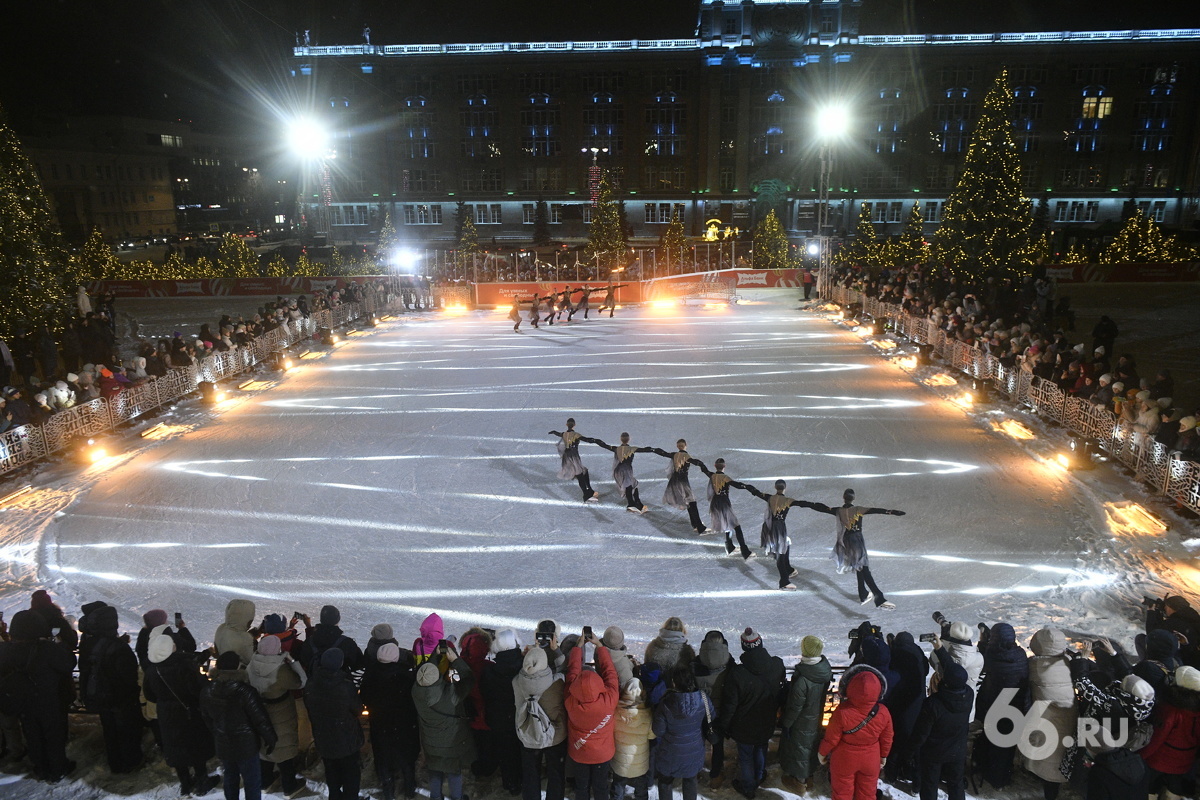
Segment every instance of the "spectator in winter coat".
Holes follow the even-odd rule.
[[[681,779],[683,800],[697,800],[697,776],[703,770],[705,754],[703,731],[705,719],[715,717],[715,709],[705,692],[698,688],[692,671],[685,666],[680,666],[667,675],[668,691],[654,710],[652,730],[656,740],[654,764],[657,775],[658,797],[667,800],[672,798],[672,785],[676,777]]]
[[[144,671],[148,668],[148,647],[150,638],[156,628],[165,627],[168,622],[168,616],[166,611],[161,609],[153,609],[141,615],[144,623],[143,628],[139,630],[134,649],[138,659],[139,665]],[[192,637],[189,631],[188,636]]]
[[[85,616],[87,631],[93,640],[87,654],[88,666],[88,681],[80,686],[88,710],[98,713],[103,731],[107,761],[110,771],[116,774],[128,773],[140,767],[142,762],[141,737],[145,725],[141,712],[137,657],[129,647],[128,640],[119,633],[117,609],[106,605]]]
[[[399,648],[399,642],[394,637],[392,628],[389,624],[383,623],[375,625],[372,629],[371,636],[364,649],[364,664],[367,665],[377,662],[376,654],[379,648],[383,645],[389,643],[395,644]]]
[[[491,646],[494,659],[483,673],[481,681],[483,701],[487,723],[492,735],[493,754],[499,765],[503,788],[511,795],[517,795],[522,789],[521,770],[521,745],[516,733],[516,706],[513,684],[523,665],[523,653],[516,632],[511,629],[499,630]]]
[[[1173,631],[1163,628],[1152,630],[1145,638],[1145,657],[1134,666],[1132,672],[1150,684],[1158,696],[1167,687],[1170,677],[1181,664],[1179,657],[1179,642]]]
[[[816,744],[821,730],[825,697],[832,679],[832,668],[823,652],[824,643],[817,637],[810,635],[804,637],[801,643],[801,659],[794,670],[780,722],[784,732],[779,741],[779,758],[783,773],[783,786],[798,794],[803,794],[810,789],[817,762]]]
[[[900,675],[891,668],[891,649],[884,639],[879,636],[861,636],[858,641],[859,648],[851,665],[865,664],[877,670],[884,679],[884,702],[888,701],[891,694],[900,683]]]
[[[615,671],[608,651],[593,634],[571,650],[567,656],[564,706],[567,717],[567,771],[575,779],[575,800],[607,800],[610,783],[610,764],[615,751],[614,718],[620,694]],[[590,660],[594,658],[594,669],[584,669],[585,651]]]
[[[522,800],[540,800],[543,766],[546,776],[545,800],[563,800],[565,788],[564,778],[567,724],[564,707],[564,683],[562,677],[554,672],[549,664],[546,649],[538,646],[529,648],[524,655],[521,671],[513,680],[513,689],[516,708],[516,725],[522,746]],[[523,736],[521,725],[525,707],[530,699],[535,699],[554,728],[553,742],[547,747],[541,742],[529,740]]]
[[[229,601],[225,610],[225,620],[216,630],[213,641],[218,656],[229,651],[237,654],[242,668],[248,665],[253,655],[255,646],[255,636],[250,631],[255,615],[255,607],[253,602],[246,599],[236,598]]]
[[[1066,748],[1063,738],[1076,735],[1078,712],[1070,671],[1066,637],[1059,630],[1047,628],[1039,631],[1031,638],[1030,648],[1034,655],[1029,658],[1029,678],[1030,700],[1034,702],[1044,701],[1047,705],[1037,721],[1030,720],[1030,724],[1038,724],[1043,720],[1053,725],[1057,732],[1057,746],[1045,758],[1027,759],[1026,767],[1041,779],[1046,800],[1054,800],[1058,793],[1058,787],[1068,779],[1062,768]]]
[[[1174,671],[1174,684],[1157,695],[1154,719],[1154,732],[1150,741],[1139,753],[1150,769],[1149,790],[1151,795],[1165,791],[1170,796],[1191,796],[1195,789],[1195,780],[1190,777],[1200,744],[1200,671],[1190,666],[1181,666]]]
[[[51,631],[45,619],[32,610],[18,611],[12,618],[8,632],[11,641],[0,642],[0,676],[24,671],[29,689],[18,715],[28,757],[33,766],[33,774],[41,781],[56,782],[74,770],[75,762],[67,760],[66,751],[68,723],[67,710],[71,700],[71,674],[76,662],[75,656],[64,647],[50,642]]]
[[[1014,628],[1006,623],[998,623],[991,628],[984,656],[984,676],[976,697],[975,719],[977,723],[985,719],[989,710],[1004,689],[1015,689],[1016,693],[1009,704],[1018,714],[1022,714],[1027,705],[1029,666],[1025,652],[1016,643]],[[997,789],[1006,787],[1011,780],[1012,764],[1015,746],[1004,748],[995,745],[982,735],[976,740],[973,753],[976,773]],[[1005,728],[1002,733],[1011,732]]]
[[[312,728],[314,745],[323,762],[330,800],[357,800],[361,779],[360,753],[364,740],[360,719],[362,709],[353,680],[344,669],[344,651],[336,646],[331,646],[322,653],[317,667],[306,689],[305,702]]]
[[[619,685],[623,687],[634,678],[634,671],[635,661],[632,655],[628,653],[625,644],[625,638],[622,629],[614,625],[607,627],[601,639],[602,645],[608,649],[618,676]]]
[[[1069,664],[1082,720],[1094,720],[1102,730],[1087,746],[1085,761],[1092,762],[1087,774],[1086,797],[1090,800],[1146,800],[1148,771],[1144,761],[1136,752],[1146,741],[1145,731],[1152,730],[1148,722],[1154,707],[1154,690],[1143,680],[1130,674],[1120,681],[1112,681],[1103,689],[1092,680],[1102,674],[1091,661],[1076,653]],[[1074,764],[1077,745],[1068,751],[1068,764]],[[1119,747],[1108,742],[1121,743]]]
[[[1187,644],[1183,645],[1176,636],[1175,642],[1181,662],[1190,666],[1200,666],[1200,615],[1191,606],[1187,599],[1180,595],[1169,595],[1162,602],[1146,610],[1146,629],[1148,633],[1160,629],[1166,630],[1179,635]]]
[[[37,590],[31,594],[30,610],[35,612],[45,620],[51,631],[52,638],[68,650],[74,651],[78,644],[78,635],[59,607],[52,600],[49,594],[44,590]]]
[[[1157,401],[1161,398],[1174,396],[1174,381],[1169,369],[1159,369],[1156,375],[1154,382],[1150,385],[1150,399]]]
[[[652,715],[644,700],[641,681],[634,678],[622,687],[620,700],[616,712],[614,738],[615,751],[611,764],[612,771],[611,796],[618,799],[625,797],[625,788],[632,785],[634,800],[647,800],[649,786],[650,746]]]
[[[165,623],[153,627],[145,637],[146,664],[144,668],[143,690],[148,700],[156,704],[164,762],[174,769],[180,782],[181,795],[204,796],[221,781],[208,773],[207,762],[214,754],[212,734],[201,719],[200,704],[201,692],[206,683],[199,670],[194,638],[185,627],[173,632]]]
[[[415,640],[412,649],[416,663],[419,667],[438,650],[439,643],[445,638],[442,618],[436,613],[430,613],[421,624],[419,637]]]
[[[1188,461],[1200,461],[1200,436],[1196,428],[1197,420],[1196,416],[1188,415],[1180,419],[1179,435],[1175,443],[1175,450],[1181,459]]]
[[[729,668],[736,663],[730,654],[727,642],[720,630],[708,631],[701,644],[698,660],[691,662],[698,688],[707,694],[714,712],[706,722],[705,739],[712,743],[712,752],[708,785],[715,790],[723,785],[724,748],[725,736],[715,710],[721,707],[723,686]]]
[[[445,656],[451,659],[449,668],[445,676],[440,673],[436,664],[428,661],[417,669],[413,697],[419,719],[421,744],[429,776],[430,800],[443,800],[443,785],[448,786],[450,800],[462,800],[462,772],[475,759],[474,744],[465,711],[465,703],[475,679],[470,667],[453,649],[451,644],[447,643],[427,655],[434,656]]]
[[[222,765],[225,800],[237,800],[239,779],[243,785],[246,800],[261,800],[260,750],[265,749],[269,752],[275,741],[275,734],[267,712],[258,694],[249,684],[236,652],[228,651],[218,656],[211,683],[204,687],[201,693],[200,707],[203,719],[213,734],[216,753]]]
[[[344,634],[338,626],[341,618],[339,609],[331,605],[325,605],[320,612],[320,622],[307,632],[302,657],[298,659],[310,674],[315,673],[320,658],[326,650],[336,647],[343,652],[342,668],[347,674],[353,670],[361,669],[363,665],[363,653],[354,640]]]
[[[891,663],[898,678],[897,684],[889,693],[885,701],[892,716],[896,744],[890,757],[886,773],[890,778],[912,781],[916,778],[915,750],[913,746],[911,735],[926,696],[926,689],[929,664],[924,652],[915,642],[911,633],[902,632],[895,635],[890,647]]]
[[[479,627],[473,627],[464,633],[457,647],[461,656],[471,669],[474,679],[466,704],[475,750],[475,759],[471,766],[472,774],[478,777],[489,777],[495,773],[499,765],[492,730],[487,718],[487,708],[484,701],[482,685],[492,664],[488,659],[493,643],[491,634]],[[445,657],[436,662],[443,675],[449,669],[449,663]]]
[[[687,642],[685,624],[677,617],[671,617],[666,620],[657,637],[648,644],[645,651],[645,662],[657,664],[665,673],[670,671],[680,662],[681,658],[687,658],[689,664],[694,654]]]
[[[304,688],[307,682],[307,675],[301,665],[290,655],[282,651],[280,637],[266,634],[259,642],[258,648],[247,669],[249,683],[261,696],[277,738],[271,753],[260,753],[260,767],[263,785],[269,787],[273,783],[276,764],[280,774],[280,783],[284,794],[290,795],[305,785],[297,776],[299,753],[298,715],[294,693]]]
[[[973,646],[971,640],[971,627],[963,622],[953,622],[943,630],[943,636],[933,640],[933,649],[929,658],[936,676],[939,672],[942,659],[937,652],[944,648],[950,661],[963,667],[967,675],[967,687],[975,694],[984,665],[984,658],[977,647]],[[974,707],[970,715],[974,718]]]
[[[289,622],[282,614],[267,614],[263,619],[260,628],[262,638],[271,637],[279,639],[281,652],[288,654],[295,658],[302,655],[301,651],[303,644],[299,633],[296,629],[296,623],[302,621],[307,635],[310,630],[311,626],[308,616],[297,616]],[[263,639],[260,639],[257,646],[261,649]]]
[[[740,637],[742,650],[741,663],[729,669],[725,681],[718,715],[722,731],[737,743],[739,776],[732,784],[744,797],[753,798],[757,787],[764,777],[767,745],[774,732],[781,689],[786,675],[782,660],[769,654],[757,632],[747,627]]]
[[[394,642],[386,642],[378,647],[367,661],[359,691],[360,698],[369,713],[371,748],[383,800],[394,800],[397,777],[405,797],[414,797],[416,793],[415,764],[419,749],[419,732],[412,690],[415,683],[415,667],[411,651],[403,650]]]
[[[952,660],[946,649],[935,650],[940,668],[933,680],[931,696],[925,698],[912,735],[913,750],[919,753],[918,783],[921,800],[937,800],[941,782],[946,783],[948,800],[964,800],[968,731],[975,694],[968,684],[968,675],[963,667]]]
[[[832,713],[818,752],[821,763],[829,763],[833,800],[875,800],[879,775],[891,750],[893,735],[890,713],[882,701],[885,691],[883,675],[865,663],[849,668],[839,683],[839,705]]]

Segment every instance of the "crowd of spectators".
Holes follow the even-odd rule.
[[[1058,294],[1057,282],[1051,277],[1025,276],[1020,282],[990,278],[979,284],[966,284],[949,271],[916,266],[882,270],[876,277],[849,264],[838,269],[836,281],[884,303],[897,304],[909,315],[927,318],[950,338],[992,356],[1007,367],[1021,369],[1058,386],[1066,395],[1079,397],[1111,411],[1139,436],[1149,436],[1185,460],[1200,461],[1200,433],[1195,429],[1200,410],[1176,401],[1174,381],[1168,369],[1142,370],[1130,353],[1117,354],[1118,326],[1109,316],[1102,316],[1091,332],[1091,343],[1079,342],[1069,298]]]
[[[304,613],[258,615],[252,600],[233,599],[204,649],[182,616],[148,610],[137,633],[120,634],[117,609],[100,601],[84,605],[77,625],[40,589],[0,636],[0,727],[6,771],[28,766],[34,778],[54,782],[72,774],[77,765],[67,758],[69,709],[79,706],[99,715],[110,772],[133,773],[151,756],[144,734],[148,729],[164,762],[176,771],[182,795],[205,795],[218,783],[208,766],[219,761],[227,799],[236,800],[241,784],[250,800],[276,785],[293,798],[307,793],[310,751],[320,758],[330,800],[357,800],[368,741],[382,800],[416,796],[420,754],[431,800],[464,800],[464,776],[472,775],[477,790],[537,800],[559,800],[572,790],[575,800],[646,800],[652,781],[665,799],[678,781],[684,800],[695,800],[702,773],[713,791],[726,783],[748,800],[771,784],[804,795],[827,770],[834,800],[875,800],[879,777],[925,799],[962,800],[968,781],[1006,790],[1023,768],[1051,800],[1070,784],[1090,799],[1192,796],[1200,734],[1200,616],[1181,595],[1146,601],[1146,631],[1134,639],[1137,656],[1107,638],[1071,645],[1062,631],[1049,626],[1033,634],[1027,654],[1009,623],[974,626],[935,614],[936,634],[886,633],[868,621],[850,632],[847,667],[831,666],[825,642],[811,634],[800,639],[800,660],[791,666],[769,653],[768,642],[751,626],[730,635],[710,629],[694,648],[683,620],[671,616],[638,658],[619,627],[568,633],[544,619],[531,634],[475,627],[452,637],[436,612],[425,618],[410,645],[387,622],[374,625],[364,646],[342,629],[339,609],[324,605],[315,624]],[[1004,717],[1019,735],[1009,738],[991,719]],[[778,777],[768,777],[768,759],[778,761]]]

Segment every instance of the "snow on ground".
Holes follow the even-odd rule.
[[[154,607],[183,612],[200,639],[209,640],[230,597],[250,597],[261,615],[339,605],[347,633],[364,641],[372,624],[387,620],[403,643],[429,611],[439,611],[451,633],[475,624],[515,627],[528,642],[537,619],[553,616],[568,632],[619,624],[638,653],[669,615],[683,617],[695,642],[717,627],[731,640],[748,624],[759,630],[769,650],[794,662],[803,634],[821,634],[834,663],[844,662],[847,630],[869,617],[890,631],[933,632],[932,610],[969,622],[1012,621],[1024,641],[1046,623],[1060,626],[1076,641],[1106,634],[1130,644],[1142,590],[1160,592],[1191,577],[1175,563],[1191,559],[1175,532],[1150,536],[1110,528],[1102,502],[1143,495],[1120,476],[1076,478],[1038,456],[1056,435],[1028,419],[1039,439],[1023,444],[991,429],[989,408],[966,410],[947,400],[956,390],[922,385],[851,332],[814,313],[797,311],[792,294],[764,291],[735,306],[619,310],[619,315],[513,333],[502,312],[400,318],[360,337],[210,414],[184,410],[177,434],[151,443],[129,436],[133,452],[78,477],[61,467],[39,474],[37,497],[4,514],[6,553],[24,554],[0,603],[9,614],[25,605],[31,580],[40,579],[70,612],[97,598],[119,607],[125,628],[137,630],[142,612]],[[679,437],[706,463],[724,456],[729,474],[767,490],[783,477],[791,495],[837,505],[845,487],[856,488],[859,504],[906,510],[907,517],[868,516],[864,528],[878,582],[900,608],[889,613],[858,605],[852,575],[836,576],[828,558],[834,535],[832,517],[796,508],[789,517],[798,592],[779,592],[773,560],[727,558],[718,536],[696,536],[682,511],[659,506],[667,462],[652,454],[638,455],[634,464],[650,513],[628,514],[611,481],[611,454],[589,445],[582,450],[603,503],[584,506],[575,483],[558,480],[554,436],[571,415],[584,435],[670,449]],[[751,545],[757,545],[763,502],[739,491],[734,504]],[[23,796],[38,797],[43,790],[22,782]]]

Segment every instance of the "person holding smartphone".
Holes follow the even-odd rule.
[[[437,646],[435,657],[420,665],[416,674],[416,683],[412,691],[418,717],[421,745],[429,775],[429,800],[442,800],[447,789],[451,800],[463,800],[462,775],[475,758],[475,747],[465,703],[475,682],[475,677],[469,665],[457,652],[451,642],[443,639]],[[449,661],[449,668],[443,677],[437,666],[444,659]]]
[[[567,775],[575,779],[575,800],[607,800],[610,787],[610,764],[615,753],[614,718],[620,694],[616,672],[608,652],[588,627],[580,638],[579,645],[571,649],[567,657],[564,706],[567,716]],[[584,660],[594,660],[595,669],[584,669]]]

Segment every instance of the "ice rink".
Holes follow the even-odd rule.
[[[346,632],[364,641],[373,623],[390,622],[403,642],[415,636],[419,620],[436,609],[455,634],[476,623],[530,632],[539,618],[555,617],[567,631],[618,624],[631,642],[647,642],[668,615],[682,616],[697,643],[706,629],[757,627],[774,653],[798,654],[800,636],[815,632],[842,647],[848,628],[869,617],[891,630],[932,631],[931,610],[971,622],[1014,621],[1023,637],[1051,621],[1076,632],[1085,609],[1094,628],[1130,631],[1142,576],[1127,549],[1114,544],[1100,503],[1074,481],[926,388],[848,331],[817,314],[797,311],[794,292],[758,295],[737,306],[620,309],[615,316],[513,333],[502,311],[396,319],[285,376],[274,388],[245,395],[197,427],[118,460],[43,530],[39,574],[70,610],[98,597],[123,610],[123,625],[135,630],[149,607],[182,612],[207,641],[230,597],[252,597],[261,614],[340,606]],[[683,511],[660,506],[668,461],[653,454],[637,455],[634,466],[649,514],[628,514],[611,480],[612,455],[592,445],[582,451],[603,502],[585,506],[575,483],[559,480],[554,436],[572,415],[581,433],[614,443],[627,430],[634,444],[672,449],[680,436],[706,464],[724,456],[728,474],[770,493],[775,478],[786,479],[790,496],[839,505],[844,488],[854,487],[860,505],[902,509],[907,517],[869,516],[864,527],[876,578],[899,609],[889,612],[859,606],[852,575],[837,575],[832,568],[833,517],[797,508],[788,517],[797,592],[778,591],[775,564],[757,547],[765,503],[744,492],[734,492],[734,506],[756,556],[727,558],[720,535],[696,536]],[[692,486],[702,497],[706,479],[693,469]]]

